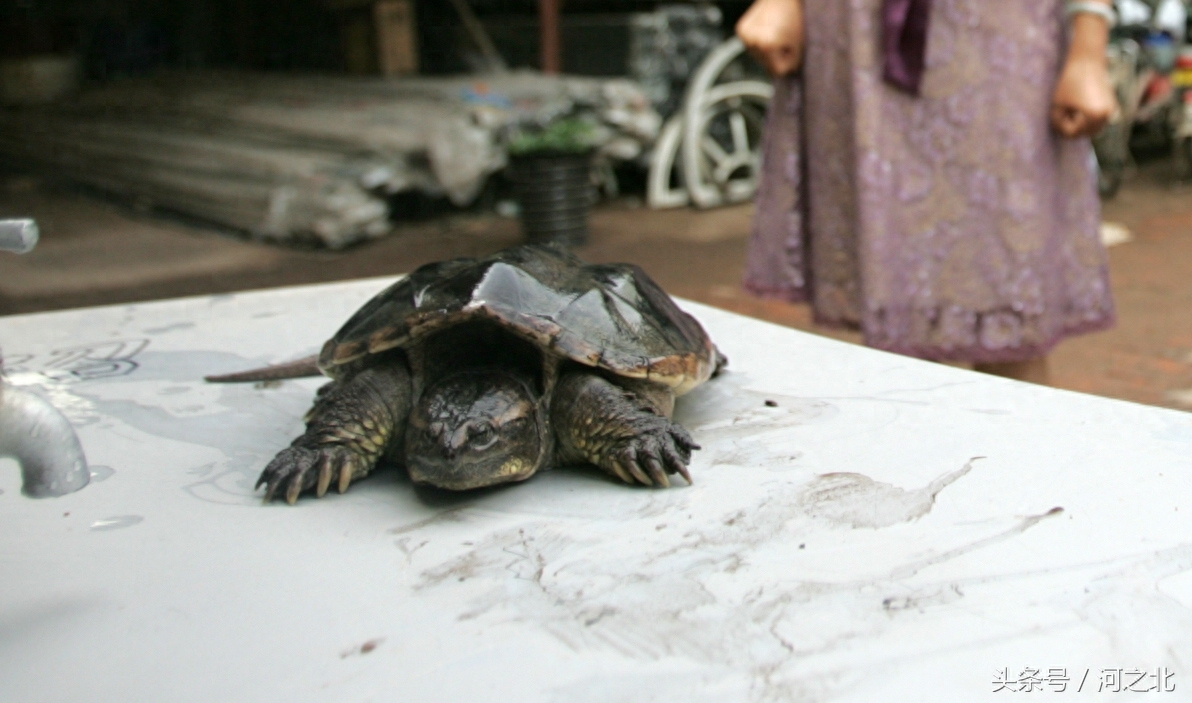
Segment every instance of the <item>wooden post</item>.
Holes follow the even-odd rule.
[[[349,74],[358,75],[371,75],[378,72],[374,22],[371,12],[366,8],[353,8],[343,11],[340,26],[342,44],[344,49],[345,67]]]
[[[409,0],[379,0],[374,6],[378,65],[382,75],[389,76],[417,74],[418,70],[417,36],[413,2]]]
[[[238,65],[242,69],[252,69],[259,68],[257,59],[258,55],[255,43],[255,36],[257,13],[256,7],[247,0],[238,0],[234,5],[234,38]]]
[[[539,0],[539,13],[541,29],[541,66],[544,73],[551,74],[558,74],[561,69],[561,63],[559,15],[560,0]]]

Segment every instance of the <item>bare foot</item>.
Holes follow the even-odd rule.
[[[1041,385],[1049,385],[1049,368],[1047,356],[1043,356],[1019,362],[983,363],[975,363],[973,367],[976,371]]]

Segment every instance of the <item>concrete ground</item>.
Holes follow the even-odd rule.
[[[394,274],[440,258],[489,252],[519,242],[517,221],[490,215],[453,215],[398,227],[394,235],[341,252],[288,249],[254,242],[157,213],[146,212],[23,177],[9,177],[0,184],[0,217],[34,216],[43,228],[42,244],[23,258],[0,254],[0,315]],[[1167,407],[1192,409],[1192,199],[1192,185],[1174,184],[1163,164],[1139,171],[1105,207],[1105,219],[1127,226],[1134,240],[1111,248],[1112,274],[1121,318],[1116,329],[1071,340],[1058,348],[1052,362],[1053,383],[1064,388]],[[591,243],[578,252],[590,261],[631,261],[641,265],[673,294],[782,324],[856,342],[859,335],[814,327],[806,306],[754,299],[740,290],[752,208],[744,206],[701,212],[690,210],[650,211],[621,200],[593,212]]]

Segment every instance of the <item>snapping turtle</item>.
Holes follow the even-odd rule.
[[[589,463],[630,484],[669,486],[668,474],[678,473],[691,482],[686,465],[697,446],[685,429],[671,421],[674,399],[715,375],[726,362],[697,320],[685,313],[638,267],[625,264],[587,265],[559,249],[532,245],[514,247],[483,259],[459,259],[425,265],[368,301],[325,345],[317,359],[317,369],[334,380],[321,389],[307,417],[306,432],[278,454],[264,470],[256,486],[267,485],[266,501],[281,493],[293,505],[301,492],[314,489],[320,498],[334,480],[341,492],[384,458],[404,465],[413,481],[458,491],[525,479],[550,466]],[[207,379],[213,381],[248,381],[305,375],[303,362]]]

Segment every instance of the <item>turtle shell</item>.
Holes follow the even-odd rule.
[[[622,376],[661,383],[681,394],[707,380],[716,369],[717,351],[700,323],[677,307],[673,300],[637,266],[626,264],[587,265],[571,255],[548,246],[527,245],[510,248],[483,259],[458,259],[425,265],[371,299],[326,343],[318,363],[329,376],[336,376],[336,368],[391,349],[410,347],[434,332],[471,321],[490,320],[555,355]]]

